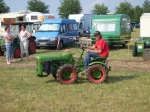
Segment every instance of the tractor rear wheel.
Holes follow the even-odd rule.
[[[19,47],[15,47],[17,48],[14,48],[13,53],[13,57],[16,58],[20,58],[21,51]]]
[[[137,56],[137,50],[136,45],[134,45],[132,50],[132,54],[134,57]]]
[[[4,56],[4,51],[1,50],[1,46],[0,48],[0,56]]]
[[[90,66],[89,66],[87,70],[86,71],[86,75],[89,81],[89,82],[96,83],[101,83],[105,81],[107,77],[107,74],[105,69],[102,65],[98,64]]]
[[[31,54],[35,53],[36,49],[36,44],[34,40],[32,39],[33,40],[29,40],[29,46],[28,51],[29,49],[29,54]]]
[[[66,65],[61,66],[57,71],[56,77],[57,75],[57,80],[61,82],[59,83],[66,84],[71,84],[75,82],[77,78],[77,72],[74,66],[73,66],[69,64],[64,64]]]

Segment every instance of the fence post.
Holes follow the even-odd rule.
[[[128,44],[128,60],[130,60],[130,43],[129,45],[130,41]]]

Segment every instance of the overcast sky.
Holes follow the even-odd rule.
[[[118,6],[119,6],[120,2],[122,2],[125,0],[80,0],[82,8],[83,8],[83,12],[81,13],[88,14],[89,14],[93,8],[94,4],[99,3],[104,3],[106,7],[107,5],[110,12],[114,12],[115,11],[115,7]],[[10,11],[13,12],[19,12],[17,11],[22,10],[26,9],[27,5],[27,1],[29,0],[5,0],[3,1],[7,4],[6,5],[10,7]],[[57,19],[59,17],[58,14],[57,8],[60,6],[60,0],[40,0],[46,3],[47,5],[48,3],[50,7],[49,11],[50,9],[50,13],[54,14]],[[142,5],[144,2],[144,0],[126,0],[132,4],[132,6],[136,6],[137,5],[142,6]]]

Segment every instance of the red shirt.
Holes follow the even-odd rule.
[[[97,50],[101,50],[100,57],[108,57],[109,53],[109,47],[105,40],[102,38],[97,41],[96,42],[94,45],[97,49]]]

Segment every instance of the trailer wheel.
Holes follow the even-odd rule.
[[[31,54],[35,53],[36,49],[36,44],[34,40],[33,39],[29,41],[29,46],[28,51],[29,49],[29,54]]]
[[[88,68],[86,71],[86,75],[89,81],[89,82],[96,83],[101,83],[105,81],[107,77],[107,74],[105,69],[102,65],[96,64],[97,65],[93,65],[89,67]]]
[[[20,58],[21,51],[19,47],[15,47],[17,48],[14,48],[13,53],[13,57],[16,58]]]
[[[134,57],[137,56],[137,49],[135,45],[134,45],[132,50],[132,54]]]
[[[73,66],[69,64],[64,64],[66,65],[61,66],[57,71],[56,77],[57,75],[57,80],[61,82],[59,83],[66,84],[71,84],[75,82],[77,78],[77,72],[74,66]]]

